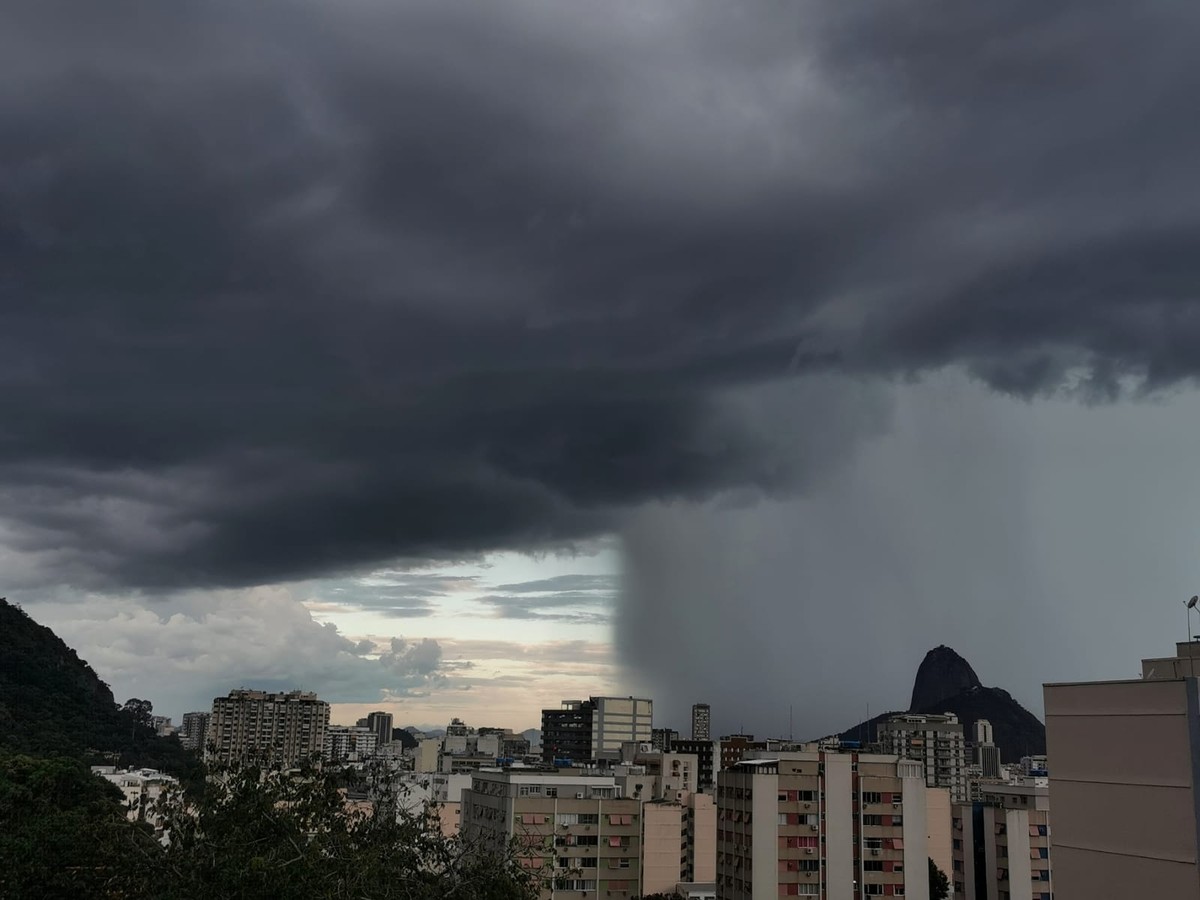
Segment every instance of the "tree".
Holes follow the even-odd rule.
[[[949,881],[946,875],[930,857],[928,861],[929,875],[929,894],[930,900],[945,900],[949,897],[950,889]]]
[[[408,811],[386,774],[377,773],[360,786],[371,800],[349,803],[343,775],[311,769],[282,773],[250,767],[215,772],[199,801],[168,800],[164,807],[170,839],[162,854],[164,879],[153,895],[171,900],[225,896],[244,898],[365,898],[395,900],[536,900],[539,886],[535,876],[518,866],[513,848],[499,854],[476,847],[460,837],[448,838],[421,812]]]
[[[92,774],[81,762],[67,758],[44,759],[0,753],[0,897],[57,898],[139,896],[127,892],[129,884],[153,884],[138,868],[147,856],[158,852],[150,829],[127,820],[120,790]]]
[[[0,897],[97,898],[104,900],[203,900],[213,897],[235,897],[239,900],[284,900],[288,898],[387,900],[537,900],[538,877],[518,866],[513,847],[499,854],[444,835],[423,813],[408,811],[386,778],[370,782],[371,801],[349,803],[341,774],[308,770],[280,774],[249,767],[215,772],[200,793],[185,799],[180,792],[164,795],[156,811],[164,815],[165,840],[145,824],[128,821],[119,792],[74,760],[0,756]]]

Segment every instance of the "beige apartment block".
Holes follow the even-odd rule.
[[[894,756],[818,749],[778,753],[768,758],[747,758],[718,776],[717,895],[720,900],[768,900],[790,896],[822,897],[826,900],[859,900],[864,897],[897,896],[928,900],[928,794],[921,763]]]
[[[1175,657],[1143,660],[1143,680],[1044,685],[1050,794],[1054,812],[1054,893],[1059,900],[1082,898],[1166,898],[1186,900],[1200,899],[1200,826],[1200,680],[1191,672],[1200,670],[1200,643],[1180,643]]]
[[[242,689],[214,699],[207,734],[206,760],[227,763],[255,763],[287,768],[319,759],[323,751],[330,712],[329,704],[319,700],[314,693],[297,691],[278,693]]]
[[[642,894],[672,893],[678,884],[713,883],[716,879],[716,808],[712,797],[705,794],[689,794],[677,800],[660,800],[643,803]]]
[[[948,871],[954,900],[1050,900],[1056,888],[1051,867],[1051,828],[1048,789],[1040,778],[1037,783],[984,784],[980,803],[955,805],[953,816],[953,861]],[[1059,897],[1072,896],[1060,892]]]
[[[642,802],[621,797],[613,776],[579,774],[566,770],[552,772],[514,768],[483,770],[473,773],[471,789],[462,793],[462,832],[468,841],[501,850],[514,838],[522,845],[521,865],[539,873],[545,880],[542,898],[554,898],[631,898],[641,896]]]
[[[952,851],[953,842],[952,827],[952,802],[949,790],[944,788],[926,788],[926,800],[927,848],[929,856],[942,871],[949,877],[951,872],[953,856]]]

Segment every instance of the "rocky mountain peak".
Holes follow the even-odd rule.
[[[970,664],[954,650],[941,644],[927,653],[918,670],[915,680],[909,709],[913,711],[932,709],[940,702],[982,685]]]

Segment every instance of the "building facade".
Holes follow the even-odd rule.
[[[368,714],[366,718],[366,725],[376,736],[376,745],[381,748],[391,742],[392,738],[394,717],[391,713],[380,711],[375,711]]]
[[[471,788],[462,794],[462,829],[466,840],[499,850],[515,839],[521,848],[520,865],[539,874],[543,881],[542,898],[593,898],[633,898],[641,895],[642,803],[637,800],[621,798],[615,780],[610,776],[511,768],[482,770],[473,774]]]
[[[622,744],[629,742],[651,743],[653,727],[653,703],[645,698],[601,696],[582,700],[564,700],[559,709],[542,710],[542,756],[545,763],[552,764],[556,760],[580,762],[602,759],[614,760],[620,757]]]
[[[185,748],[196,751],[204,751],[210,718],[210,712],[197,711],[184,713],[180,730],[180,740]]]
[[[228,696],[215,698],[209,724],[205,759],[226,764],[253,763],[282,768],[293,767],[307,761],[318,760],[323,752],[330,711],[327,703],[320,701],[314,693],[297,691],[278,693],[243,689],[230,692]]]
[[[709,740],[711,736],[711,709],[708,703],[699,703],[692,706],[691,735],[692,740]]]
[[[1054,813],[1054,893],[1063,900],[1096,897],[1157,897],[1190,900],[1200,896],[1200,680],[1200,642],[1178,644],[1176,657],[1143,660],[1143,680],[1044,685],[1050,798]]]
[[[652,730],[651,740],[651,744],[654,749],[667,752],[670,752],[675,741],[679,740],[680,737],[679,732],[672,729],[662,728],[656,728]]]
[[[968,790],[963,726],[954,714],[940,715],[908,714],[896,716],[881,724],[878,737],[879,747],[883,752],[921,761],[928,787],[943,787],[949,789],[954,802],[960,803],[968,801]]]
[[[323,746],[322,758],[329,763],[350,763],[366,761],[375,755],[378,745],[376,732],[369,727],[349,726],[329,726],[326,730]]]
[[[716,809],[713,797],[705,794],[688,794],[678,800],[655,800],[642,804],[643,822],[642,895],[671,894],[680,883],[716,883]]]
[[[552,765],[555,760],[582,762],[592,759],[592,731],[595,706],[590,700],[564,700],[559,709],[543,709],[541,718],[542,748],[543,761]]]
[[[719,774],[717,796],[717,897],[721,900],[768,900],[790,896],[820,897],[824,900],[859,900],[864,897],[897,896],[928,900],[927,789],[920,764],[895,756],[819,750],[784,752],[772,758],[748,758]]]
[[[952,865],[949,875],[954,900],[1051,900],[1054,888],[1050,854],[1051,828],[1048,790],[1042,778],[1041,783],[991,784],[982,787],[982,800],[976,803],[955,805],[953,813]]]
[[[692,755],[697,758],[697,790],[702,791],[708,791],[716,786],[716,775],[720,768],[720,743],[711,741],[675,740],[672,745],[673,752]]]

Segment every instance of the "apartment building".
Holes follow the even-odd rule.
[[[254,763],[286,768],[319,759],[323,751],[329,719],[329,705],[318,699],[315,693],[296,691],[281,693],[241,689],[214,699],[209,724],[206,760],[225,763]]]
[[[393,714],[382,711],[375,711],[368,714],[364,725],[376,735],[376,746],[381,748],[392,741],[393,725],[394,719]]]
[[[202,711],[186,712],[183,716],[180,731],[180,740],[185,748],[196,751],[202,751],[205,746],[211,713]]]
[[[906,714],[891,718],[879,726],[878,745],[881,751],[921,761],[928,787],[943,787],[949,789],[954,802],[960,803],[968,801],[968,790],[963,726],[953,714],[947,713],[943,715]]]
[[[735,765],[749,752],[770,749],[766,741],[756,741],[753,735],[743,734],[722,735],[719,741],[719,753],[718,758],[720,770],[727,769]]]
[[[719,774],[717,794],[717,897],[721,900],[768,900],[789,896],[821,897],[825,900],[859,900],[864,897],[897,896],[928,900],[928,791],[920,763],[895,756],[813,749],[780,753],[770,758],[757,758],[758,752]]]
[[[952,859],[950,876],[953,900],[1051,900],[1054,888],[1051,865],[1051,832],[1049,798],[1045,779],[1032,779],[1027,782],[983,785],[981,802],[955,805],[952,820]]]
[[[673,743],[681,738],[678,731],[666,728],[653,728],[651,735],[651,745],[655,749],[669,752],[672,748]]]
[[[999,748],[995,745],[993,727],[987,719],[978,719],[975,724],[975,738],[972,750],[972,764],[978,767],[981,778],[998,779],[1001,774],[1001,761]]]
[[[622,744],[628,742],[651,743],[653,727],[653,702],[645,698],[600,696],[582,700],[564,700],[558,710],[542,710],[542,730],[543,760],[550,765],[556,760],[584,761],[619,758]]]
[[[686,794],[678,800],[653,800],[642,805],[643,822],[642,895],[671,894],[679,884],[716,883],[716,809],[713,797],[703,794]]]
[[[691,740],[709,740],[711,725],[711,709],[709,704],[699,703],[692,706],[691,731]]]
[[[346,763],[363,762],[374,756],[378,746],[378,737],[375,731],[365,726],[328,726],[324,737],[322,757],[326,762],[338,764]]]
[[[702,791],[710,790],[716,786],[716,773],[720,770],[721,748],[719,742],[704,740],[674,740],[671,748],[675,753],[693,755],[697,761],[697,790]]]
[[[158,830],[164,822],[156,807],[157,802],[163,793],[178,786],[177,779],[153,769],[121,769],[111,766],[91,766],[91,772],[116,786],[122,792],[127,818],[131,821],[146,821]]]
[[[554,772],[515,768],[481,770],[473,774],[471,788],[462,794],[462,829],[467,840],[500,850],[515,838],[522,847],[521,864],[545,878],[542,896],[546,900],[553,898],[633,898],[641,895],[642,801],[622,798],[612,776],[573,773],[570,769]]]
[[[1200,691],[1200,642],[1178,643],[1175,657],[1142,660],[1143,679],[1044,685],[1050,798],[1054,812],[1054,894],[1061,899],[1158,897],[1185,900],[1200,899]]]

